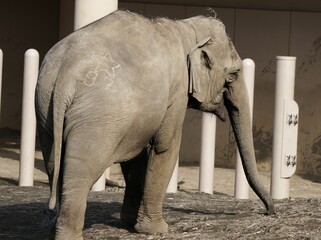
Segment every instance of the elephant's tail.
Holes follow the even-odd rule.
[[[62,157],[65,153],[62,153],[63,140],[64,124],[65,114],[67,109],[71,103],[73,96],[74,92],[70,90],[69,86],[64,86],[65,84],[63,80],[58,77],[54,87],[53,94],[53,137],[54,139],[53,144],[53,148],[51,154],[51,161],[53,164],[53,172],[52,181],[51,192],[49,200],[49,209],[59,211],[57,201],[59,201],[60,186],[59,182],[59,178],[61,170],[61,165]]]
[[[53,134],[54,140],[53,145],[53,149],[51,154],[51,158],[53,158],[53,164],[54,164],[51,190],[51,194],[49,200],[49,209],[55,209],[56,207],[57,199],[59,199],[59,188],[58,190],[59,185],[58,183],[60,171],[60,167],[62,151],[62,145],[63,125],[65,108],[58,107],[63,105],[58,104],[59,100],[57,96],[57,87],[56,85],[54,89],[53,110]],[[56,84],[57,86],[57,81]]]

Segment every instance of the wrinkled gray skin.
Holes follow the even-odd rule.
[[[247,178],[252,188],[264,203],[269,214],[274,213],[273,201],[259,179],[254,152],[247,91],[243,81],[242,62],[226,33],[224,25],[217,19],[210,17],[197,17],[179,21],[164,19],[151,20],[129,12],[118,11],[72,34],[54,46],[44,58],[36,90],[36,110],[41,143],[51,188],[49,208],[57,213],[56,232],[56,239],[82,239],[87,196],[91,187],[108,166],[120,161],[126,184],[126,188],[121,218],[124,222],[134,225],[137,232],[148,233],[165,232],[169,229],[162,216],[162,206],[165,192],[179,152],[184,116],[188,106],[216,114],[219,118],[224,119],[224,104],[228,111],[242,159]]]

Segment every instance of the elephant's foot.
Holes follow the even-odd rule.
[[[55,240],[71,240],[69,239],[76,240],[83,240],[82,234],[78,235],[80,234],[75,235],[74,233],[69,233],[60,231],[56,231],[55,238]]]
[[[153,221],[149,218],[142,218],[144,219],[139,219],[136,225],[135,226],[135,230],[139,233],[146,233],[150,234],[155,233],[167,233],[168,231],[168,225],[162,218],[157,220],[153,220]]]
[[[66,226],[64,219],[60,219],[62,218],[58,219],[57,228],[56,226],[55,240],[83,240],[82,231],[82,229],[78,229],[72,226]]]
[[[268,215],[272,215],[276,213],[275,209],[274,204],[269,204],[271,205],[268,205],[266,213]]]
[[[78,205],[79,208],[75,208],[71,207],[73,205],[68,204],[64,204],[61,209],[59,216],[57,220],[55,240],[83,240],[82,232],[84,224],[84,214],[82,214],[84,208],[79,209],[81,205]],[[75,203],[73,206],[77,206]]]

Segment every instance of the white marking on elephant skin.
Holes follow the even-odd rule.
[[[116,76],[116,69],[120,69],[121,65],[115,61],[112,57],[110,52],[108,50],[103,56],[93,55],[93,58],[96,63],[96,66],[94,70],[91,70],[86,73],[86,78],[83,82],[86,86],[91,87],[95,84],[96,80],[100,77],[106,81],[106,86],[104,90],[106,90],[110,88],[113,84]]]

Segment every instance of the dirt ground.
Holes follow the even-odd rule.
[[[136,233],[120,221],[120,212],[124,188],[115,186],[107,186],[106,191],[100,192],[91,192],[88,199],[84,232],[84,239],[274,239],[321,239],[321,184],[304,176],[294,176],[291,181],[290,199],[280,200],[275,201],[277,214],[270,216],[264,215],[264,205],[251,192],[249,200],[238,200],[233,197],[234,171],[230,169],[215,169],[214,175],[215,191],[213,195],[206,194],[197,192],[198,182],[198,167],[179,167],[179,190],[177,194],[167,194],[164,206],[164,216],[169,226],[168,234],[145,235]],[[49,189],[44,171],[41,153],[36,151],[35,171],[34,176],[35,182],[34,187],[18,187],[19,159],[19,137],[17,132],[0,130],[0,239],[50,239],[50,231],[43,228],[45,216],[44,211],[47,199],[49,195]],[[123,181],[118,166],[114,165],[111,170],[111,180],[121,185]],[[260,173],[264,184],[269,188],[269,173]]]

